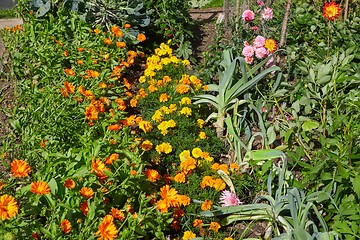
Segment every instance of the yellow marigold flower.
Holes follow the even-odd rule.
[[[94,191],[90,188],[86,187],[82,187],[80,191],[80,194],[86,198],[88,199],[92,197],[94,193]]]
[[[145,35],[141,33],[141,34],[138,35],[137,38],[140,42],[142,42],[146,40],[146,36]]]
[[[181,173],[176,174],[174,178],[174,181],[180,183],[184,183],[185,181],[185,175],[182,171]]]
[[[190,61],[186,59],[182,61],[183,65],[186,66],[190,66]]]
[[[204,128],[203,127],[205,123],[206,122],[202,119],[197,119],[197,123],[200,128]]]
[[[152,120],[156,121],[157,122],[161,122],[163,117],[164,116],[160,110],[156,110],[153,116],[152,115]]]
[[[170,77],[166,75],[167,76],[162,77],[164,78],[162,79],[164,84],[166,84],[170,82],[171,82],[172,78],[171,80],[171,77]]]
[[[180,112],[180,114],[186,115],[187,116],[191,116],[192,115],[192,111],[191,108],[187,107],[183,107]]]
[[[125,214],[123,213],[124,212],[116,208],[111,208],[111,212],[109,213],[114,217],[112,218],[119,219],[121,222],[124,221],[125,217]]]
[[[94,28],[94,32],[97,34],[101,33],[101,30],[96,28],[95,30]]]
[[[21,178],[27,176],[28,176],[31,171],[30,166],[23,160],[18,160],[16,159],[11,162],[11,172],[13,177],[16,177]]]
[[[170,59],[172,63],[177,63],[181,61],[175,56],[171,56]]]
[[[17,202],[14,197],[5,194],[0,197],[0,216],[2,221],[4,221],[6,219],[8,220],[17,215],[19,207],[18,209],[18,207]]]
[[[183,104],[190,105],[191,103],[191,99],[188,97],[183,97],[180,102],[181,105],[185,105]]]
[[[215,180],[214,178],[213,184],[213,188],[215,188],[215,190],[220,191],[225,189],[226,187],[226,185],[224,181],[220,178],[216,178]]]
[[[145,132],[146,133],[150,132],[153,128],[152,124],[151,122],[142,120],[142,121],[139,122],[139,128]]]
[[[264,48],[265,46],[266,50],[267,48],[269,52],[272,53],[276,51],[278,47],[275,40],[273,39],[266,39],[265,42]]]
[[[212,201],[210,200],[205,200],[201,205],[201,210],[206,211],[206,210],[210,210],[212,206]]]
[[[130,101],[130,106],[132,107],[136,107],[138,102],[138,100],[134,98],[133,97]]]
[[[183,173],[188,174],[188,173],[196,168],[196,165],[197,163],[195,159],[191,157],[187,157],[186,160],[181,162],[180,164],[180,168]]]
[[[232,172],[238,172],[239,170],[239,165],[236,163],[232,163],[231,165],[230,163],[230,168]]]
[[[171,152],[172,152],[172,147],[169,143],[165,142],[161,144],[156,146],[156,150],[159,154],[163,153],[168,154]]]
[[[190,151],[188,150],[183,150],[179,155],[180,161],[182,162],[191,157]]]
[[[211,222],[210,225],[209,230],[211,230],[217,232],[218,232],[218,231],[221,227],[221,225],[219,223],[215,222]]]
[[[169,99],[169,95],[166,93],[164,93],[160,95],[159,100],[161,102],[167,102]]]
[[[170,64],[172,62],[170,58],[164,57],[166,58],[162,58],[161,60],[161,64],[166,65]]]
[[[225,240],[235,240],[231,237],[227,237],[225,238],[223,239]]]
[[[42,181],[35,181],[37,182],[32,182],[30,186],[30,192],[31,192],[35,194],[42,195],[50,193],[50,189],[47,183]]]
[[[184,94],[189,92],[190,91],[190,87],[188,85],[182,84],[178,84],[176,88],[176,92],[181,93],[179,94]]]
[[[228,170],[228,166],[226,164],[222,164],[219,166],[219,170],[221,170],[225,172],[225,173],[229,175],[230,174]]]
[[[70,179],[66,179],[68,180],[65,180],[64,185],[66,188],[71,189],[75,188],[76,184],[74,180]]]
[[[111,216],[113,215],[106,215],[103,220],[100,224],[96,233],[96,235],[100,235],[99,239],[109,240],[113,240],[117,238],[118,234],[118,231],[113,221],[115,219]]]
[[[69,234],[72,228],[72,226],[69,220],[65,219],[61,222],[61,223],[60,227],[62,231],[66,234]]]
[[[146,81],[146,77],[145,76],[141,76],[139,79],[140,84],[141,83],[145,83]]]
[[[213,187],[214,183],[214,181],[213,177],[209,176],[204,176],[202,181],[200,185],[202,187],[200,188],[205,188],[206,186]]]
[[[149,140],[147,140],[143,141],[140,145],[140,148],[145,151],[148,151],[152,149],[153,145]]]
[[[205,139],[207,138],[206,133],[202,131],[199,133],[199,138],[204,140]]]
[[[160,180],[161,177],[159,173],[155,170],[151,169],[147,169],[144,173],[145,177],[146,175],[147,177],[149,180],[149,181],[153,182],[157,182],[155,181]]]
[[[211,165],[211,169],[216,171],[219,170],[220,166],[220,164],[219,163],[215,163]]]
[[[194,238],[196,238],[196,234],[191,231],[185,231],[183,236],[182,239],[183,240],[190,240]]]
[[[197,158],[201,157],[202,153],[202,150],[199,148],[195,148],[191,150],[193,151],[191,152],[193,157]]]

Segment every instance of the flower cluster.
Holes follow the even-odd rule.
[[[254,40],[252,45],[250,45],[246,40],[244,43],[244,47],[242,51],[242,55],[245,57],[245,61],[250,64],[253,62],[254,56],[258,59],[263,59],[267,57],[270,53],[274,53],[276,51],[277,47],[276,41],[273,39],[267,39],[262,36],[258,35]]]

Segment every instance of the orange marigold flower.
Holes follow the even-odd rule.
[[[76,50],[79,52],[83,52],[84,50],[84,48],[80,47]]]
[[[136,107],[137,105],[138,100],[134,98],[133,97],[130,101],[130,106],[132,107]]]
[[[40,236],[39,233],[35,232],[34,233],[33,232],[31,236],[35,239],[38,240],[40,240]]]
[[[91,105],[87,107],[86,108],[85,115],[86,119],[90,121],[94,121],[98,119],[98,112],[95,106]]]
[[[107,159],[106,157],[106,164],[111,165],[113,161],[114,161],[118,160],[119,156],[119,154],[115,153],[111,154]]]
[[[110,240],[116,239],[118,235],[118,231],[114,223],[113,222],[114,219],[112,215],[106,215],[103,220],[100,224],[96,233],[96,235],[100,235],[99,239]]]
[[[177,84],[176,91],[177,92],[181,94],[184,94],[189,92],[190,91],[190,87],[188,85],[180,84],[178,86]]]
[[[113,44],[112,43],[111,39],[107,38],[105,38],[104,41],[105,44],[109,45]]]
[[[18,212],[18,207],[17,202],[14,197],[5,194],[0,197],[0,216],[2,221],[4,221],[5,219],[9,219],[8,220],[15,216]]]
[[[126,28],[127,29],[131,27],[131,25],[129,23],[125,23],[127,24],[124,24],[124,28]]]
[[[169,99],[169,95],[166,93],[164,93],[160,95],[159,100],[161,102],[167,102]]]
[[[180,229],[180,222],[177,220],[175,219],[171,222],[170,227],[170,228],[176,231],[179,231]]]
[[[77,60],[77,62],[79,65],[83,65],[85,63],[81,60]]]
[[[140,145],[140,148],[145,151],[151,150],[153,146],[153,144],[148,140],[143,141]]]
[[[92,163],[92,172],[93,170],[96,174],[97,175],[103,175],[103,172],[107,169],[104,163],[99,159],[94,160],[93,158]]]
[[[218,232],[218,231],[221,227],[221,225],[219,223],[215,222],[211,222],[210,225],[209,230],[211,230],[217,232]]]
[[[108,130],[113,131],[117,131],[121,129],[121,126],[118,124],[112,124],[108,126]]]
[[[195,219],[193,223],[194,228],[195,227],[197,227],[201,228],[203,224],[203,221],[200,219]]]
[[[224,181],[220,178],[216,178],[215,180],[214,178],[213,187],[214,188],[216,189],[214,190],[220,191],[225,189],[226,187],[226,185]]]
[[[113,33],[118,37],[122,37],[123,36],[123,32],[121,31],[119,27],[114,25],[114,26],[111,27],[111,32]]]
[[[202,187],[200,188],[205,188],[206,186],[213,187],[214,183],[214,181],[213,177],[209,176],[204,176],[202,181],[200,185]]]
[[[84,202],[80,203],[80,211],[85,215],[83,216],[87,216],[87,215],[89,211],[88,203],[87,202]]]
[[[67,187],[65,188],[72,189],[76,187],[76,185],[75,181],[71,179],[67,179],[66,181],[65,179],[64,186]]]
[[[180,167],[181,171],[186,174],[188,174],[188,173],[196,168],[196,165],[197,163],[195,159],[191,157],[187,157],[186,160],[181,162]]]
[[[146,40],[146,36],[145,35],[141,33],[141,34],[138,35],[137,38],[140,42],[142,42]]]
[[[6,184],[4,184],[1,180],[0,183],[0,192],[1,190]]]
[[[75,72],[69,68],[66,68],[65,71],[65,73],[69,75],[70,76],[75,76]]]
[[[176,174],[174,178],[174,181],[180,183],[184,183],[185,181],[185,175],[182,171],[181,173]]]
[[[65,50],[63,53],[64,56],[67,57],[69,56],[69,54],[68,50]]]
[[[206,210],[210,210],[212,206],[212,201],[210,200],[205,200],[201,205],[201,210],[206,211]]]
[[[16,159],[11,162],[11,172],[13,177],[19,177],[19,178],[23,177],[28,176],[31,171],[30,166],[23,160],[18,160]]]
[[[124,221],[125,217],[125,214],[123,213],[124,212],[116,208],[111,208],[111,212],[110,212],[113,217],[113,218],[118,219],[121,221]]]
[[[329,3],[325,2],[323,9],[323,16],[328,20],[330,20],[334,21],[340,15],[341,11],[340,4],[337,4],[333,1]]]
[[[69,234],[71,230],[72,227],[70,221],[66,219],[64,219],[61,223],[60,228],[61,226],[61,230],[66,234]]]
[[[107,84],[103,82],[100,82],[99,84],[99,88],[105,89],[107,86]]]
[[[265,45],[264,45],[267,50],[268,48],[268,51],[272,53],[276,51],[278,47],[275,40],[273,39],[266,39],[265,41]]]
[[[94,32],[97,34],[101,33],[101,30],[99,29],[94,29]]]
[[[221,170],[224,171],[228,176],[230,174],[228,170],[228,166],[225,164],[221,164],[220,166],[219,164],[219,169],[217,170]]]
[[[238,172],[239,170],[239,165],[236,163],[232,163],[231,165],[230,163],[230,168],[232,172]]]
[[[151,182],[157,182],[155,181],[160,180],[161,176],[156,170],[151,169],[147,169],[144,173]]]
[[[174,213],[174,215],[173,215],[175,219],[177,219],[183,216],[184,216],[185,213],[184,210],[183,210],[180,208],[178,208]]]
[[[75,88],[73,84],[66,81],[63,83],[65,88],[68,93],[74,93],[75,89]]]
[[[137,171],[135,170],[131,170],[130,174],[133,176],[136,176],[137,175]]]
[[[126,43],[124,42],[116,42],[116,46],[120,48],[125,48],[126,47]]]
[[[80,194],[88,199],[92,197],[94,193],[94,191],[90,188],[86,187],[82,187],[80,191]]]
[[[119,98],[118,97],[115,101],[118,105],[118,110],[123,111],[127,108],[126,107],[125,101]]]
[[[50,193],[50,188],[46,182],[42,181],[35,181],[37,182],[32,182],[30,186],[30,192],[34,193],[35,194],[42,195]]]
[[[96,78],[100,76],[100,73],[94,70],[86,70],[86,74],[91,77],[94,78]]]

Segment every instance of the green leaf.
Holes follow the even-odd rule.
[[[311,120],[309,120],[305,122],[302,125],[302,127],[303,131],[307,132],[315,129],[319,127],[319,123],[315,121]]]
[[[274,126],[270,126],[267,130],[267,132],[268,144],[269,144],[273,143],[276,139],[276,133],[274,129]]]
[[[51,192],[53,195],[57,195],[56,194],[58,190],[58,186],[56,181],[53,177],[48,183],[49,186],[51,190]]]
[[[360,175],[356,175],[354,179],[352,179],[352,182],[353,188],[359,199],[360,197]]]

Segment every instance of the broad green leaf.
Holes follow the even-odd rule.
[[[267,132],[268,144],[272,144],[276,139],[276,133],[274,129],[274,126],[270,126],[267,130]]]
[[[319,123],[315,121],[311,120],[309,120],[305,122],[302,125],[302,127],[303,131],[307,132],[315,129],[319,127]]]
[[[353,188],[355,192],[358,196],[360,199],[360,175],[358,175],[360,174],[356,175],[354,179],[352,179],[352,182]]]

